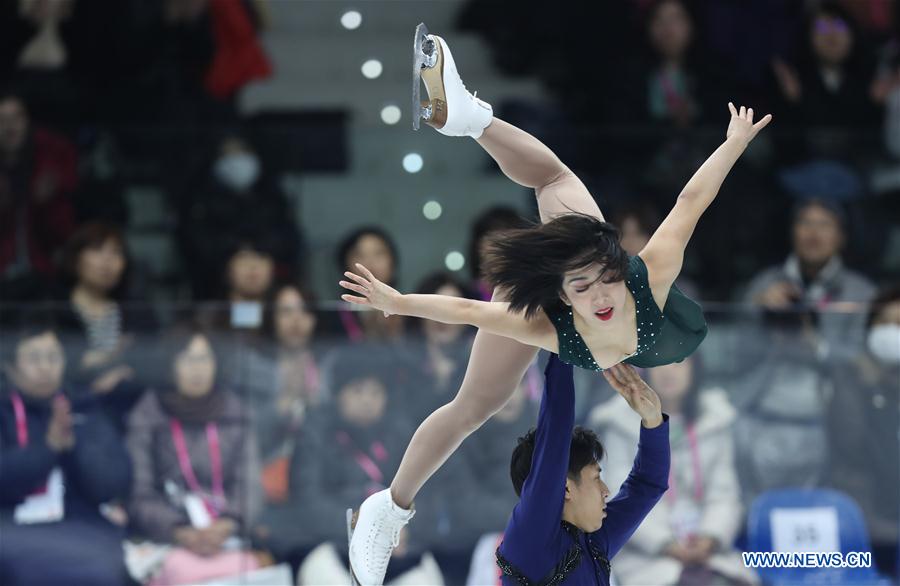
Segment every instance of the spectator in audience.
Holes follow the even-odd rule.
[[[217,270],[223,258],[231,252],[233,240],[210,235],[227,235],[236,239],[261,240],[264,233],[266,246],[274,261],[276,273],[283,278],[298,273],[301,247],[301,240],[292,209],[280,185],[278,175],[268,168],[254,149],[243,137],[233,133],[225,136],[216,146],[216,152],[208,166],[203,167],[199,177],[189,184],[177,201],[180,212],[178,233],[181,248],[185,256],[195,298],[208,299],[220,294]]]
[[[173,545],[153,583],[158,584],[195,583],[254,569],[258,563],[240,544],[239,539],[256,516],[261,503],[259,458],[255,438],[246,409],[237,398],[219,384],[217,373],[225,357],[216,352],[208,336],[194,327],[177,326],[160,340],[160,387],[146,393],[131,414],[128,431],[128,448],[134,463],[135,479],[129,508],[134,532],[158,543]]]
[[[44,293],[42,282],[54,275],[54,257],[74,230],[74,212],[70,197],[78,182],[76,150],[66,139],[50,131],[31,125],[25,101],[17,94],[0,92],[0,275],[3,297],[7,300],[32,299]]]
[[[897,571],[899,501],[897,497],[900,492],[900,473],[897,435],[900,424],[897,407],[900,403],[900,285],[882,291],[873,301],[867,320],[867,348],[852,363],[837,365],[833,369],[835,380],[834,394],[828,409],[828,434],[830,461],[829,484],[852,496],[864,511],[872,544],[875,563],[884,576],[895,576]]]
[[[112,418],[123,428],[129,411],[139,399],[144,387],[139,373],[149,344],[149,337],[156,331],[156,320],[150,308],[134,302],[126,296],[129,262],[124,235],[118,227],[103,223],[89,223],[80,227],[67,244],[64,252],[63,269],[69,285],[67,302],[59,323],[68,352],[74,361],[71,372],[72,379],[100,397]]]
[[[627,64],[625,81],[618,92],[616,109],[633,121],[660,123],[676,129],[692,128],[718,110],[728,100],[716,100],[708,84],[710,79],[707,63],[701,60],[702,53],[695,35],[695,19],[686,2],[679,0],[659,0],[651,3],[643,18],[645,24],[646,48],[642,56]]]
[[[835,356],[853,356],[861,349],[864,332],[864,318],[861,309],[874,295],[875,287],[867,278],[844,265],[840,253],[846,241],[844,211],[836,201],[815,198],[799,202],[794,211],[792,233],[793,249],[783,265],[769,268],[752,279],[745,294],[745,300],[758,307],[771,311],[810,310],[821,333],[822,346],[820,352],[823,358]]]
[[[92,401],[71,392],[64,384],[65,357],[55,324],[48,314],[31,311],[20,315],[20,328],[3,333],[3,368],[6,379],[0,397],[0,551],[0,583],[12,585],[51,584],[127,584],[128,580],[122,551],[123,529],[112,524],[101,515],[101,507],[110,502],[127,498],[131,480],[131,464],[121,439]]]
[[[344,238],[338,248],[337,265],[341,272],[358,270],[355,265],[361,263],[371,270],[382,281],[392,286],[396,286],[399,261],[396,246],[389,234],[379,227],[367,226],[356,229]],[[395,315],[385,318],[380,312],[370,311],[354,311],[347,303],[345,308],[322,315],[323,332],[329,336],[355,343],[364,341],[385,340],[397,343],[404,335],[404,317]]]
[[[339,576],[349,583],[349,575],[346,564],[346,527],[341,523],[347,509],[355,506],[371,494],[385,488],[399,466],[405,446],[412,434],[412,427],[395,411],[389,411],[387,403],[398,400],[395,393],[396,381],[390,355],[376,346],[365,344],[348,348],[337,355],[328,380],[335,400],[316,419],[314,428],[306,427],[316,438],[317,445],[308,452],[295,452],[292,476],[308,483],[300,489],[301,499],[313,508],[309,523],[319,542],[331,542],[323,548],[313,551],[300,569],[301,584],[333,583],[327,578]],[[414,583],[440,583],[440,573],[432,557],[421,553],[413,544],[408,544],[406,531],[388,572],[387,582],[410,571],[424,571]],[[309,468],[319,465],[319,470],[310,474]]]
[[[276,278],[276,263],[268,241],[263,235],[255,235],[250,237],[230,240],[227,254],[217,264],[220,287],[215,299],[204,305],[197,320],[205,328],[216,332],[229,342],[229,351],[245,350],[247,344],[258,340],[263,322],[264,302]],[[237,363],[225,364],[224,378],[231,381],[244,380]]]
[[[813,9],[806,26],[807,44],[804,56],[796,68],[779,58],[773,59],[773,71],[784,104],[785,118],[805,128],[821,127],[855,129],[862,125],[870,126],[877,121],[877,110],[869,92],[873,72],[864,55],[861,38],[849,13],[836,2],[821,2]]]
[[[743,515],[731,429],[735,414],[724,389],[705,387],[701,358],[696,354],[682,362],[649,369],[646,382],[659,394],[663,411],[669,415],[672,461],[669,489],[616,557],[613,571],[624,584],[686,585],[703,584],[744,584],[756,582],[754,574],[745,568],[739,554],[732,545],[741,527]],[[619,396],[594,409],[590,420],[591,426],[599,431],[609,460],[604,467],[608,484],[612,492],[627,478],[636,449],[640,417]]]
[[[411,361],[414,368],[414,382],[410,386],[406,412],[411,421],[420,421],[449,400],[461,382],[466,368],[469,349],[474,333],[470,327],[463,325],[450,325],[432,321],[410,318],[410,334],[415,341],[411,346]],[[470,297],[470,294],[460,282],[447,273],[439,272],[425,277],[416,290],[416,294],[436,294],[457,297]]]
[[[0,79],[11,80],[27,97],[32,110],[40,119],[64,126],[80,124],[93,118],[100,109],[95,104],[99,86],[107,85],[111,76],[122,73],[123,58],[120,42],[127,34],[128,27],[127,2],[111,0],[79,1],[70,0],[58,1],[22,0],[0,5]]]
[[[884,122],[884,138],[887,151],[896,159],[900,159],[900,32],[894,38],[886,44],[882,52],[877,75],[872,84],[870,92],[873,100],[884,106],[885,113]]]
[[[263,484],[268,502],[282,502],[288,498],[288,472],[294,441],[311,412],[323,402],[324,391],[321,378],[321,350],[313,339],[317,322],[312,295],[301,283],[287,282],[275,288],[266,305],[263,327],[265,338],[250,351],[244,371],[247,377],[238,384],[250,393],[246,400],[254,412],[255,425],[263,463]]]
[[[304,487],[314,482],[313,466],[306,466],[305,457],[299,459],[302,469],[292,473],[291,466],[295,451],[304,451],[312,435],[304,429],[317,415],[322,404],[326,400],[322,377],[321,347],[314,339],[317,320],[314,310],[314,298],[304,285],[296,282],[286,282],[274,288],[266,306],[263,329],[266,338],[251,351],[246,371],[247,379],[240,384],[251,392],[248,401],[254,412],[255,426],[262,459],[262,480],[266,504],[254,532],[255,540],[278,559],[290,561],[295,567],[317,543],[306,535],[308,528],[305,521],[309,505]]]
[[[662,220],[660,215],[653,205],[647,202],[640,202],[624,206],[612,217],[611,222],[620,229],[621,237],[621,245],[628,255],[635,256],[644,248],[649,241],[651,235],[655,232]],[[699,298],[697,285],[682,275],[679,276],[675,283],[685,294],[693,298]]]
[[[468,523],[479,534],[504,531],[511,510],[518,499],[509,484],[508,464],[510,452],[509,448],[514,444],[513,438],[523,437],[534,424],[537,416],[537,405],[529,394],[528,381],[524,380],[509,402],[463,444],[462,451],[471,469],[475,484],[468,489],[474,496],[466,505]]]
[[[644,81],[646,117],[651,120],[668,122],[678,127],[685,127],[693,125],[705,116],[709,116],[712,106],[708,104],[709,88],[703,86],[708,79],[699,65],[695,47],[694,20],[686,4],[680,0],[661,0],[653,5],[647,17],[647,35],[654,61]]]
[[[495,206],[485,211],[477,217],[471,229],[469,244],[469,251],[470,267],[472,282],[470,286],[477,294],[478,298],[485,301],[489,301],[493,295],[492,287],[485,281],[481,272],[481,268],[488,237],[496,232],[504,230],[524,227],[527,223],[515,209],[505,206]]]
[[[770,489],[790,487],[819,487],[824,481],[827,463],[825,417],[828,400],[833,392],[833,383],[826,364],[820,358],[821,334],[815,325],[815,314],[813,309],[763,310],[762,320],[733,324],[741,330],[740,358],[744,363],[732,379],[735,390],[732,396],[739,414],[734,425],[736,461],[744,504],[749,506],[759,494]]]

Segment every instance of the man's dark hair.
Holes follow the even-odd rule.
[[[29,339],[50,333],[60,337],[56,310],[48,305],[40,304],[40,305],[19,310],[17,318],[9,322],[0,333],[3,342],[0,346],[0,362],[7,365],[11,365],[15,363],[19,345]]]
[[[484,265],[484,275],[491,284],[504,290],[511,312],[525,311],[525,318],[531,318],[541,309],[545,310],[560,305],[564,272],[581,269],[596,262],[604,267],[602,278],[608,281],[624,281],[628,268],[628,254],[621,248],[619,232],[613,225],[586,214],[570,213],[560,216],[546,223],[522,229],[509,230],[490,238]]]
[[[596,434],[591,430],[577,425],[573,430],[570,448],[567,476],[578,483],[583,468],[593,463],[602,460],[604,453],[604,449]],[[512,454],[510,469],[510,476],[517,496],[521,496],[522,488],[531,469],[535,442],[535,434],[536,430],[532,427],[523,437],[519,438],[518,443]]]

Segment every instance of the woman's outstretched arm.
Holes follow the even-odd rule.
[[[666,292],[681,271],[684,251],[700,217],[715,198],[724,180],[749,143],[772,119],[771,114],[767,115],[754,124],[752,108],[748,109],[742,106],[739,111],[729,102],[731,118],[726,134],[726,140],[702,165],[684,187],[671,211],[640,253],[647,267],[652,289]]]
[[[473,325],[490,333],[514,339],[522,343],[543,348],[554,352],[558,351],[553,325],[543,312],[533,319],[527,320],[522,313],[512,313],[508,311],[509,304],[504,302],[488,302],[449,296],[429,294],[402,294],[379,280],[363,265],[356,264],[362,276],[348,271],[343,274],[351,281],[340,281],[341,286],[356,294],[342,294],[342,299],[352,303],[368,306],[381,311],[386,315],[396,314],[422,318],[449,324]]]

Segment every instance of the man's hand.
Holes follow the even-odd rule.
[[[199,556],[206,557],[214,555],[219,551],[219,547],[214,547],[204,535],[202,531],[189,526],[184,526],[176,529],[174,533],[174,540],[176,544]]]
[[[75,437],[70,404],[66,398],[62,396],[58,396],[53,400],[51,410],[51,418],[48,427],[45,439],[48,447],[53,451],[58,453],[69,450],[75,446]]]
[[[684,545],[688,558],[689,562],[698,565],[705,565],[717,548],[717,541],[711,537],[705,536],[694,536]]]
[[[650,429],[658,426],[663,422],[660,399],[657,394],[638,375],[633,367],[622,362],[602,372],[605,378],[618,393],[625,398],[631,408],[642,417],[643,427]]]
[[[773,283],[754,297],[753,302],[772,310],[784,310],[798,302],[802,297],[802,292],[793,284],[787,281],[778,281]]]

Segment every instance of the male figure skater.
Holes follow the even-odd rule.
[[[659,397],[637,374],[631,366],[619,364],[603,372],[608,381],[642,418],[639,447],[631,473],[616,496],[607,502],[609,490],[601,478],[600,462],[604,449],[593,431],[574,426],[574,386],[571,366],[560,361],[556,354],[551,354],[545,373],[546,382],[537,427],[521,438],[512,455],[511,478],[520,500],[514,509],[497,554],[503,585],[530,585],[553,586],[564,584],[598,584],[609,586],[611,560],[666,491],[670,464],[668,416],[662,414]]]

